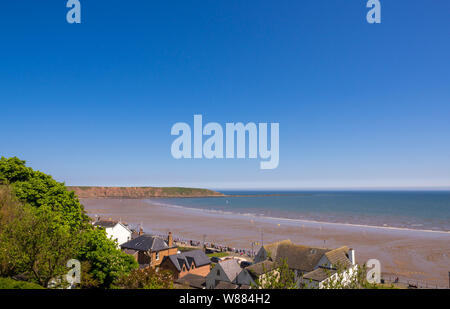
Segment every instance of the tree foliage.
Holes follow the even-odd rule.
[[[143,269],[138,269],[134,270],[130,273],[122,276],[116,281],[116,287],[120,288],[129,289],[169,289],[173,288],[173,275],[170,271],[164,270],[157,271],[152,268],[147,268]]]
[[[50,208],[61,215],[60,220],[60,224],[66,224],[73,229],[80,229],[85,227],[88,223],[89,219],[85,213],[83,207],[73,192],[67,190],[64,184],[56,181],[50,176],[26,166],[25,161],[21,160],[16,157],[10,158],[1,157],[0,162],[0,177],[7,181],[11,185],[16,196],[21,201],[37,208],[45,206]]]
[[[109,287],[116,279],[125,274],[138,267],[136,260],[131,256],[117,249],[115,242],[107,238],[106,233],[104,229],[92,229],[86,231],[83,235],[82,245],[79,252],[78,258],[89,262],[91,266],[91,273],[100,286],[105,287]]]
[[[66,273],[67,269],[65,265],[66,261],[73,257],[76,253],[79,243],[79,237],[77,233],[70,230],[69,226],[59,224],[60,219],[57,213],[53,212],[49,207],[43,206],[37,209],[25,204],[18,202],[7,187],[2,187],[0,194],[0,220],[1,224],[0,233],[0,275],[13,275],[23,273],[27,274],[35,282],[43,286],[47,286],[50,280]]]
[[[82,275],[87,277],[82,280],[82,287],[99,287],[108,288],[118,278],[137,268],[137,263],[131,256],[127,255],[117,248],[116,243],[108,238],[104,230],[95,228],[91,225],[83,207],[73,192],[68,191],[64,184],[56,181],[50,176],[26,166],[24,161],[17,158],[0,158],[0,276],[13,276],[18,274],[25,275],[41,285],[46,287],[51,280],[57,278],[68,271],[66,263],[69,259],[76,258],[82,262]]]

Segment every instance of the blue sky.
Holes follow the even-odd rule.
[[[192,186],[214,188],[274,188],[278,189],[433,187],[450,188],[450,1],[382,1],[382,24],[366,23],[366,1],[352,0],[268,1],[264,0],[234,1],[82,1],[82,25],[67,24],[65,1],[7,1],[0,3],[0,105],[1,113],[0,156],[19,156],[34,168],[48,173],[70,185],[115,185]],[[192,123],[194,114],[202,114],[205,122],[280,122],[280,164],[276,170],[259,170],[259,160],[174,160],[170,154],[172,124],[180,121]]]

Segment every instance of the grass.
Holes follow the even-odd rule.
[[[387,283],[381,284],[382,283],[374,285],[373,289],[400,289],[402,288],[393,284],[389,284]],[[405,289],[404,287],[403,289]]]
[[[211,257],[215,257],[220,258],[225,257],[229,255],[227,252],[219,252],[215,253],[211,253],[206,255],[211,258]]]
[[[190,247],[178,247],[178,250],[182,252],[193,251],[191,250],[195,250],[198,248]]]

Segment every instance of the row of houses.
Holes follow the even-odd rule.
[[[269,274],[276,274],[281,264],[286,261],[287,266],[294,274],[294,280],[299,288],[303,287],[316,288],[323,288],[328,283],[338,279],[339,275],[342,284],[349,283],[351,279],[356,273],[355,251],[345,246],[335,249],[319,248],[299,245],[292,243],[289,239],[269,244],[261,247],[254,259],[254,264],[245,268],[241,269],[234,260],[229,260],[222,263],[218,263],[211,271],[206,278],[206,288],[214,288],[219,284],[224,281],[232,284],[238,287],[256,286],[257,282],[262,283]]]
[[[253,264],[247,267],[241,267],[238,259],[230,259],[216,263],[213,267],[210,259],[203,250],[195,250],[180,252],[174,243],[172,233],[168,234],[167,238],[143,233],[142,229],[138,232],[131,231],[125,224],[115,221],[107,221],[97,220],[93,225],[105,228],[107,235],[116,242],[123,251],[135,257],[141,268],[150,267],[160,269],[170,270],[174,275],[175,283],[185,287],[215,289],[244,289],[256,286],[258,282],[264,282],[264,278],[271,274],[276,274],[281,264],[285,262],[290,270],[294,273],[296,283],[299,288],[303,287],[322,288],[328,283],[337,279],[338,273],[344,284],[352,278],[356,271],[355,251],[346,246],[334,249],[319,248],[294,244],[289,239],[262,246],[254,258]]]
[[[166,239],[155,235],[144,234],[142,228],[137,233],[128,228],[129,227],[119,221],[105,220],[95,220],[94,226],[104,228],[109,238],[115,240],[118,246],[126,253],[133,256],[136,260],[141,268],[145,268],[149,267],[170,270],[174,275],[174,279],[180,279],[188,275],[200,276],[204,278],[209,274],[211,267],[211,262],[208,256],[201,250],[193,250],[181,253],[174,243],[172,234],[170,231]]]

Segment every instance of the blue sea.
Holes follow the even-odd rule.
[[[203,209],[214,212],[244,214],[277,218],[284,218],[350,224],[425,230],[444,231],[450,231],[450,191],[264,191],[220,191],[231,196],[206,198],[175,198],[153,199],[151,201],[160,205]]]

